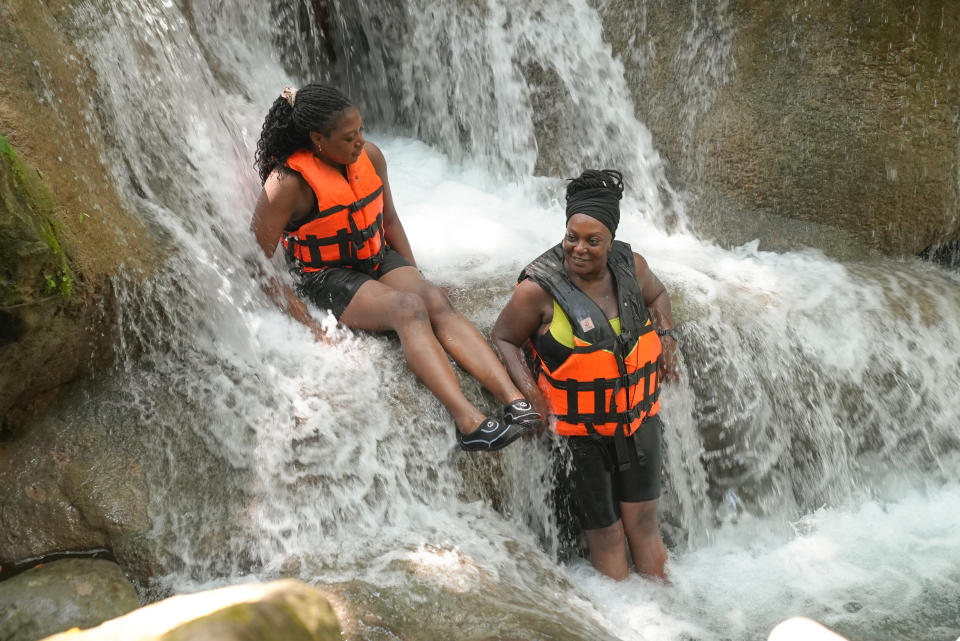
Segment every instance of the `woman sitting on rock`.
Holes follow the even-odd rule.
[[[384,155],[373,143],[365,141],[361,116],[357,108],[335,88],[311,83],[298,91],[288,88],[273,104],[264,122],[255,160],[263,185],[251,223],[256,239],[269,258],[281,243],[296,280],[297,297],[285,286],[283,292],[289,313],[320,337],[323,331],[310,315],[303,300],[332,313],[343,325],[364,330],[397,332],[409,366],[454,417],[459,445],[466,450],[496,450],[506,446],[542,419],[520,393],[479,331],[461,314],[455,310],[441,289],[422,278],[392,200]],[[500,416],[486,416],[464,396],[447,354],[490,390],[504,406]]]

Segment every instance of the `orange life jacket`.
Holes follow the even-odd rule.
[[[556,432],[561,435],[574,436],[597,435],[626,437],[636,431],[647,417],[655,415],[659,410],[660,379],[658,369],[662,346],[651,320],[635,275],[633,253],[628,244],[615,240],[607,265],[613,274],[621,323],[621,334],[616,334],[602,310],[570,280],[563,268],[563,253],[560,245],[550,249],[525,268],[519,279],[532,278],[552,295],[568,317],[574,333],[574,346],[568,358],[552,370],[538,357],[538,383],[557,419]]]
[[[317,271],[334,266],[360,268],[375,266],[381,260],[385,247],[382,213],[383,209],[383,183],[364,149],[357,161],[346,166],[347,177],[306,150],[300,150],[290,156],[286,164],[301,175],[311,187],[317,198],[317,210],[306,218],[295,221],[284,230],[281,240],[288,260],[293,262],[304,271]]]

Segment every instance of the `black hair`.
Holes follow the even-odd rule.
[[[290,105],[286,97],[280,96],[273,103],[265,118],[255,154],[255,165],[262,181],[266,181],[272,170],[278,167],[283,167],[289,156],[298,150],[311,147],[310,132],[315,131],[327,136],[332,131],[338,119],[354,103],[337,89],[329,86],[314,83],[303,86],[295,95],[294,104]]]
[[[585,170],[579,177],[571,179],[567,187],[566,204],[566,218],[568,222],[574,214],[583,214],[592,217],[604,224],[614,237],[620,220],[620,209],[619,202],[622,198],[623,188],[622,174],[618,171],[605,169],[606,170]]]
[[[621,200],[624,189],[622,172],[608,169],[600,170],[588,169],[583,171],[579,177],[569,179],[566,191],[566,196],[568,200],[577,193],[587,189],[605,189],[609,190],[615,194],[617,200]]]

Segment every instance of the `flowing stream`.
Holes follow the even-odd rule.
[[[960,632],[960,402],[960,276],[914,260],[838,263],[811,249],[772,254],[750,244],[727,250],[695,237],[647,128],[634,117],[622,66],[602,40],[600,19],[587,0],[379,3],[316,2],[276,9],[246,0],[115,1],[78,4],[79,44],[98,74],[87,114],[89,136],[99,142],[124,198],[170,253],[148,278],[133,273],[117,278],[121,351],[114,388],[104,390],[103,410],[150,448],[152,546],[158,570],[155,582],[140,587],[147,598],[234,582],[292,576],[329,587],[354,604],[347,630],[357,639],[758,639],[788,615],[810,615],[854,639],[953,641]],[[584,164],[621,167],[629,187],[618,237],[631,243],[670,289],[683,337],[683,382],[663,392],[666,433],[662,522],[670,550],[668,586],[634,577],[618,584],[601,577],[578,555],[550,498],[553,467],[548,439],[521,442],[496,456],[468,455],[455,450],[452,421],[405,367],[395,338],[337,331],[335,345],[321,345],[271,303],[260,287],[260,272],[285,273],[260,255],[248,227],[259,184],[251,163],[263,116],[283,87],[307,79],[337,82],[361,104],[369,134],[387,156],[395,201],[422,268],[483,331],[488,331],[523,265],[561,237],[563,179]],[[726,70],[704,64],[690,95],[701,101]],[[551,129],[536,132],[532,113],[551,108]],[[483,406],[493,400],[464,376],[465,389]],[[692,102],[689,119],[706,108]]]

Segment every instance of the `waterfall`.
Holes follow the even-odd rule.
[[[158,573],[154,584],[140,587],[148,597],[245,579],[294,576],[333,587],[371,615],[349,622],[358,638],[556,638],[682,639],[759,638],[781,618],[803,612],[866,638],[891,639],[957,629],[960,579],[956,565],[959,475],[960,303],[957,274],[914,261],[833,262],[814,249],[772,254],[750,244],[726,250],[689,233],[682,199],[671,186],[649,130],[634,116],[622,62],[612,56],[597,13],[586,0],[422,2],[315,2],[271,8],[247,1],[90,2],[77,7],[81,48],[97,75],[85,116],[125,202],[169,252],[152,274],[126,273],[116,279],[119,360],[97,411],[150,450],[152,541]],[[644,256],[671,292],[683,334],[683,382],[664,391],[665,483],[661,517],[671,548],[669,587],[636,578],[614,585],[565,552],[549,493],[553,472],[548,440],[521,442],[492,457],[455,451],[452,420],[406,368],[395,338],[332,329],[333,345],[320,344],[272,304],[260,287],[262,272],[284,276],[282,264],[262,258],[248,227],[259,185],[251,161],[264,114],[284,86],[312,79],[338,83],[360,104],[372,139],[386,152],[396,204],[422,268],[482,330],[489,330],[520,268],[561,236],[563,178],[585,165],[620,167],[628,178],[620,236]],[[482,406],[493,400],[464,376],[465,391]]]
[[[481,162],[498,177],[513,180],[531,175],[572,176],[584,166],[594,166],[613,161],[633,178],[631,192],[651,224],[682,223],[686,219],[646,127],[634,117],[632,101],[622,80],[624,69],[603,40],[601,20],[594,9],[581,0],[560,0],[523,4],[502,1],[434,3],[421,0],[405,3],[401,11],[394,3],[379,1],[359,3],[333,1],[325,3],[328,28],[324,34],[309,34],[342,45],[343,52],[338,60],[350,91],[367,107],[375,120],[398,126],[417,138],[438,146],[456,162]],[[372,24],[384,26],[374,31],[366,30]],[[364,54],[355,61],[352,55],[360,50]],[[300,58],[300,69],[310,67]]]

